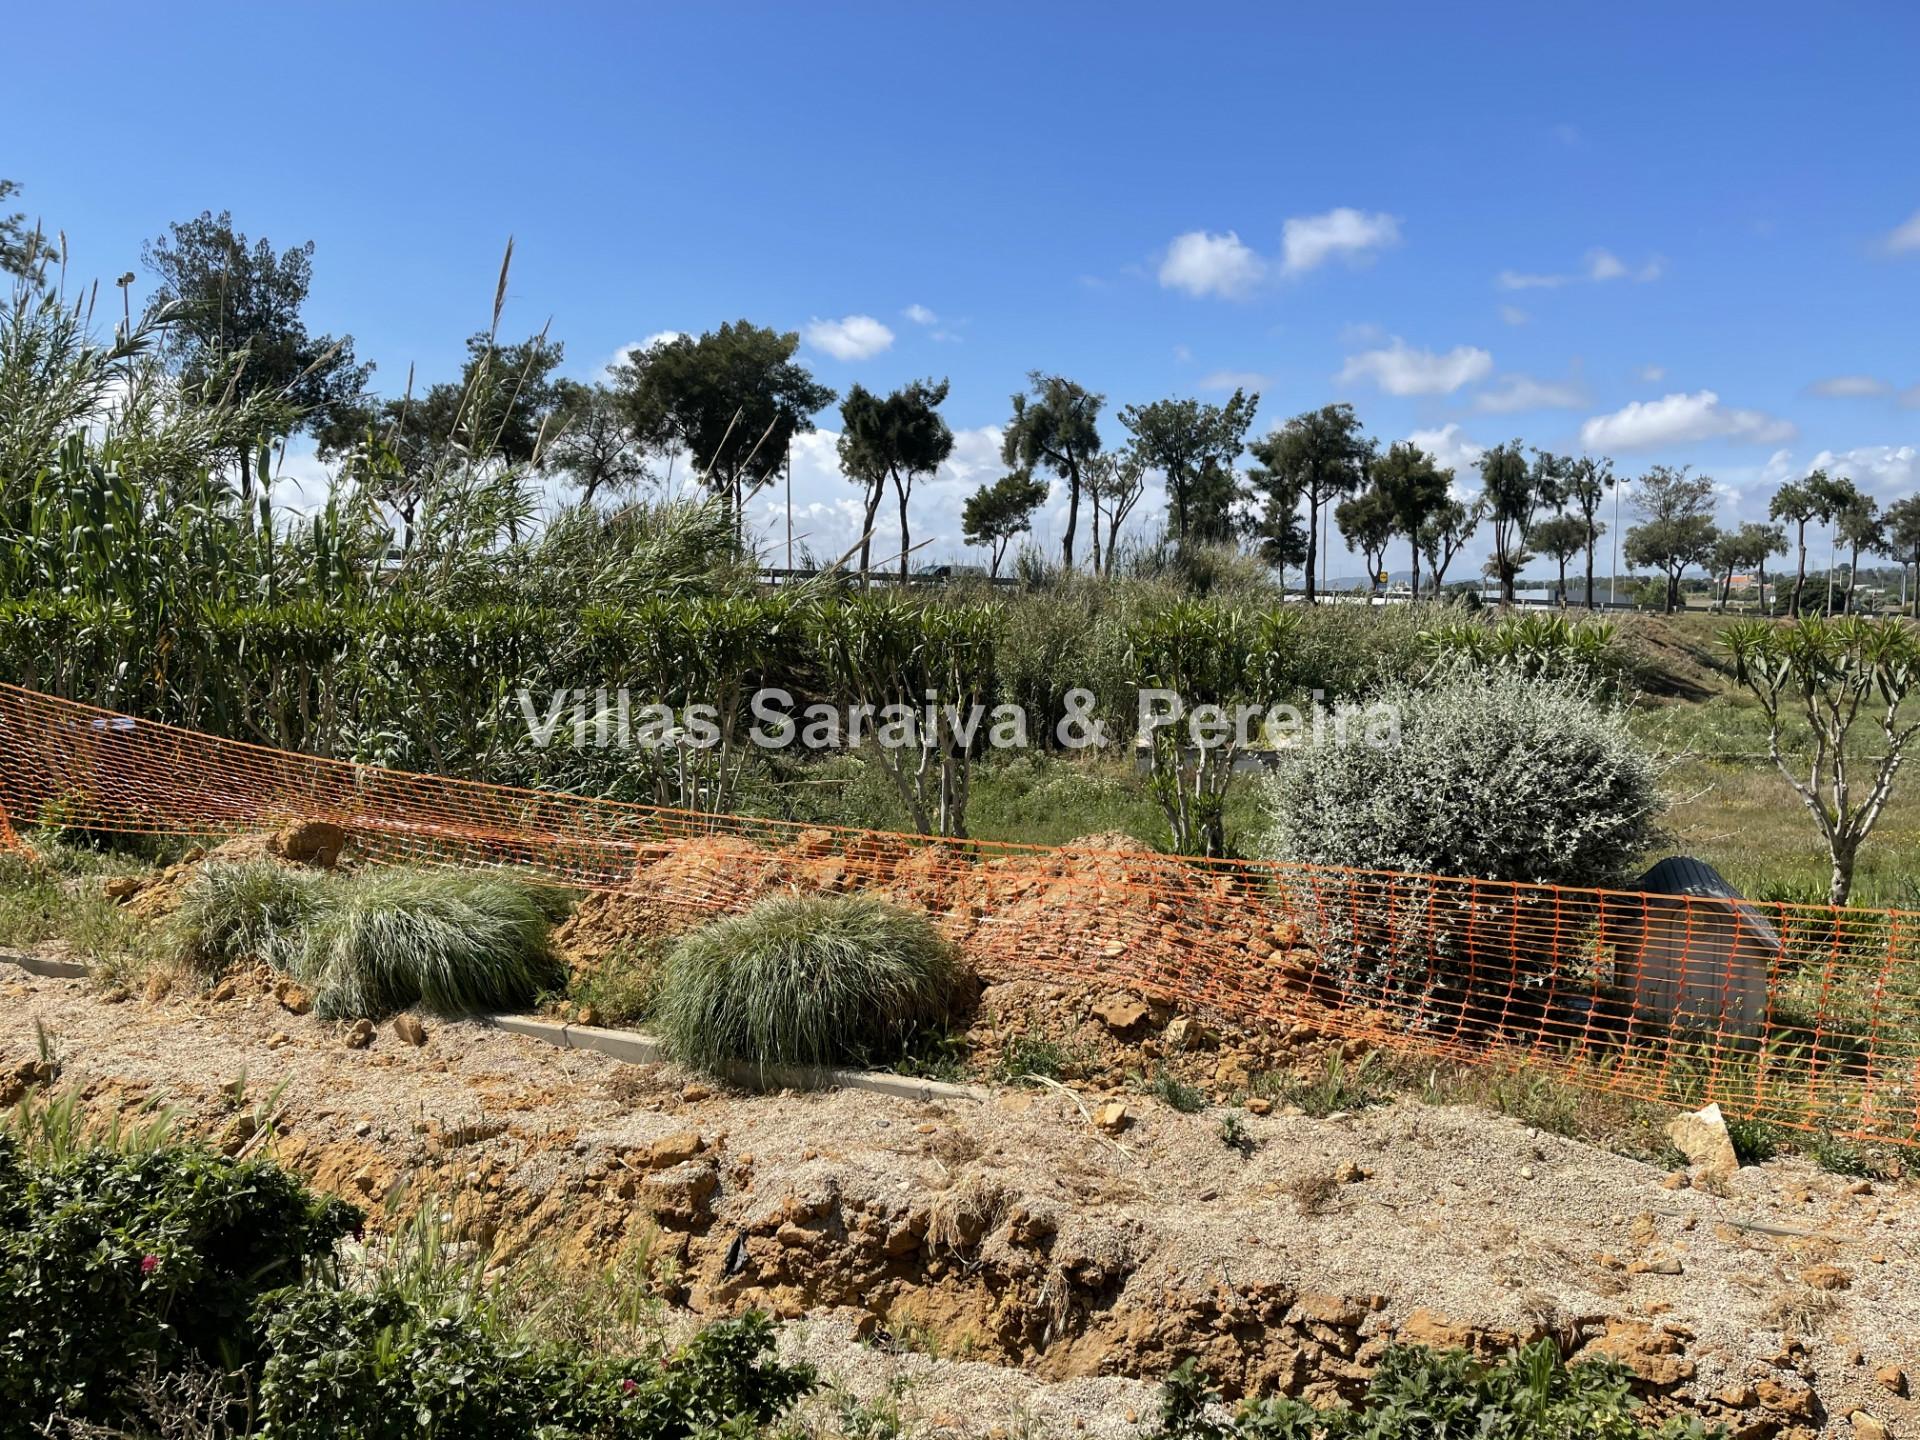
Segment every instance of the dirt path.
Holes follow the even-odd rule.
[[[1129,1099],[1130,1124],[1110,1139],[1063,1093],[1002,1093],[987,1105],[912,1103],[850,1092],[749,1096],[717,1091],[672,1066],[635,1067],[466,1024],[427,1020],[419,1047],[382,1026],[365,1049],[244,981],[232,998],[107,1002],[81,981],[38,979],[0,968],[0,1076],[35,1056],[41,1021],[71,1082],[106,1100],[156,1100],[237,1145],[245,1128],[222,1089],[244,1071],[249,1105],[286,1082],[271,1152],[326,1187],[370,1204],[435,1193],[459,1224],[510,1252],[539,1244],[571,1263],[601,1263],[655,1226],[679,1264],[673,1299],[703,1314],[760,1304],[793,1321],[784,1343],[863,1395],[879,1394],[896,1374],[914,1379],[902,1406],[923,1434],[1132,1433],[1154,1408],[1152,1379],[1189,1354],[1227,1384],[1325,1397],[1350,1392],[1390,1336],[1486,1346],[1544,1333],[1633,1364],[1653,1395],[1685,1399],[1749,1435],[1853,1433],[1846,1416],[1865,1409],[1898,1435],[1920,1434],[1920,1405],[1893,1393],[1893,1366],[1920,1381],[1920,1189],[1849,1181],[1788,1161],[1742,1171],[1720,1193],[1677,1187],[1660,1170],[1477,1112],[1404,1102],[1346,1117],[1244,1116],[1249,1146],[1226,1144],[1219,1110],[1186,1115],[1146,1098]]]

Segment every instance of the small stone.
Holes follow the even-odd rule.
[[[1709,1177],[1728,1177],[1739,1169],[1739,1159],[1717,1102],[1695,1112],[1679,1116],[1666,1127],[1665,1134],[1689,1161]]]
[[[1811,1266],[1801,1272],[1801,1279],[1814,1289],[1826,1291],[1838,1291],[1848,1289],[1853,1281],[1850,1273],[1840,1267],[1828,1264]]]
[[[276,1032],[269,1037],[267,1044],[269,1049],[277,1049],[291,1043],[291,1037],[285,1032]]]
[[[1797,1419],[1811,1420],[1815,1412],[1815,1398],[1812,1390],[1804,1386],[1789,1386],[1770,1378],[1757,1380],[1755,1387],[1760,1405],[1770,1411]]]
[[[344,1038],[344,1043],[348,1049],[364,1049],[371,1045],[375,1037],[374,1027],[370,1021],[363,1018],[355,1022]]]
[[[1909,1385],[1906,1373],[1897,1365],[1890,1364],[1877,1368],[1874,1372],[1875,1381],[1895,1397],[1905,1397],[1908,1393]]]
[[[712,1092],[708,1087],[698,1082],[692,1082],[685,1086],[681,1093],[682,1101],[688,1103],[698,1103],[711,1097]]]
[[[1095,1111],[1094,1122],[1099,1129],[1110,1135],[1119,1134],[1131,1124],[1131,1116],[1125,1104],[1117,1101],[1104,1103]]]
[[[1891,1432],[1886,1423],[1868,1412],[1856,1409],[1849,1417],[1854,1435],[1861,1440],[1890,1440]]]
[[[1272,1100],[1262,1097],[1254,1097],[1247,1100],[1245,1107],[1249,1114],[1259,1116],[1267,1115],[1273,1110]]]
[[[1692,1180],[1686,1170],[1678,1170],[1669,1174],[1660,1182],[1663,1189],[1672,1190],[1680,1190],[1689,1188]]]
[[[274,996],[278,1003],[291,1014],[302,1015],[309,1013],[313,1004],[310,993],[303,987],[290,979],[281,979],[274,987]]]
[[[211,989],[208,995],[209,1000],[216,1003],[226,1002],[235,998],[238,988],[237,981],[231,976],[222,980]]]
[[[108,898],[119,900],[127,898],[138,892],[142,887],[142,877],[130,875],[108,877],[102,888],[104,895]]]
[[[370,1194],[375,1186],[375,1178],[369,1170],[362,1168],[351,1177],[351,1184],[363,1194]]]
[[[411,1046],[419,1047],[426,1043],[427,1033],[419,1018],[409,1013],[403,1013],[393,1018],[392,1029],[395,1036]]]

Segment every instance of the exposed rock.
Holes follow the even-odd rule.
[[[649,1151],[648,1164],[650,1169],[659,1170],[681,1164],[694,1158],[705,1148],[701,1136],[695,1131],[679,1131],[653,1142]]]
[[[394,1018],[391,1027],[395,1036],[410,1045],[418,1047],[426,1044],[427,1034],[425,1028],[419,1019],[410,1013],[402,1013]]]
[[[1898,1365],[1888,1364],[1875,1370],[1874,1375],[1876,1382],[1896,1397],[1905,1397],[1908,1393],[1909,1385],[1906,1373]]]
[[[1137,998],[1125,995],[1113,995],[1095,1004],[1091,1013],[1112,1031],[1122,1034],[1135,1030],[1147,1022],[1150,1013],[1148,1007]]]
[[[1761,1378],[1754,1385],[1761,1406],[1771,1412],[1800,1420],[1811,1420],[1816,1418],[1818,1408],[1816,1396],[1812,1390],[1803,1385],[1790,1386],[1772,1378]]]
[[[1118,1134],[1130,1126],[1132,1117],[1124,1102],[1112,1101],[1102,1105],[1095,1111],[1094,1122],[1098,1128],[1109,1135]]]
[[[375,1029],[370,1021],[364,1018],[354,1022],[344,1037],[344,1043],[348,1049],[363,1049],[371,1045],[375,1037]]]
[[[301,985],[291,979],[283,978],[275,983],[273,993],[277,1002],[290,1013],[297,1015],[308,1014],[312,1007],[312,995]]]
[[[718,1175],[711,1162],[690,1160],[649,1175],[641,1183],[641,1193],[657,1220],[687,1226],[698,1225],[711,1217],[709,1201],[718,1188]]]
[[[1890,1440],[1891,1430],[1885,1422],[1863,1410],[1856,1410],[1849,1417],[1854,1435],[1861,1440]]]
[[[287,825],[267,842],[268,852],[296,863],[329,869],[336,864],[346,844],[346,833],[340,826],[324,821],[305,821]]]
[[[132,875],[111,876],[103,883],[102,892],[108,898],[119,900],[126,899],[139,891],[144,883],[143,877]]]
[[[1726,1177],[1739,1169],[1739,1160],[1720,1109],[1716,1102],[1696,1112],[1681,1115],[1668,1124],[1665,1133],[1687,1159],[1709,1177]]]

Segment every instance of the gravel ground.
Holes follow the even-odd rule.
[[[1143,1096],[1129,1100],[1130,1124],[1114,1139],[1099,1133],[1070,1095],[1002,1092],[987,1104],[920,1104],[861,1093],[714,1095],[671,1066],[632,1066],[470,1024],[426,1019],[427,1043],[410,1047],[384,1026],[367,1049],[347,1048],[341,1028],[289,1013],[269,994],[109,1003],[80,981],[42,979],[0,969],[0,1074],[36,1054],[35,1021],[51,1034],[67,1080],[121,1101],[154,1099],[217,1131],[230,1110],[221,1088],[244,1071],[248,1096],[264,1097],[285,1081],[276,1147],[317,1182],[373,1199],[415,1179],[516,1201],[516,1224],[564,1233],[589,1254],[634,1206],[616,1192],[622,1158],[692,1130],[720,1164],[710,1234],[764,1229],[827,1194],[843,1214],[883,1214],[990,1190],[993,1222],[1042,1215],[1071,1252],[1121,1260],[1098,1315],[1103,1341],[1050,1347],[1021,1369],[966,1359],[967,1345],[941,1346],[941,1358],[889,1350],[858,1338],[872,1324],[844,1306],[788,1305],[784,1346],[863,1399],[884,1395],[899,1376],[910,1433],[934,1435],[1133,1434],[1154,1409],[1154,1387],[1113,1371],[1164,1364],[1163,1334],[1139,1341],[1171,1296],[1250,1293],[1262,1286],[1368,1300],[1367,1334],[1402,1326],[1422,1308],[1452,1324],[1511,1332],[1596,1327],[1609,1317],[1677,1328],[1695,1372],[1678,1393],[1707,1398],[1777,1376],[1818,1391],[1829,1434],[1854,1434],[1845,1417],[1865,1408],[1900,1434],[1920,1435],[1920,1407],[1890,1394],[1875,1370],[1901,1364],[1920,1385],[1920,1191],[1911,1185],[1857,1184],[1788,1159],[1742,1170],[1721,1188],[1676,1188],[1661,1170],[1476,1111],[1403,1102],[1344,1117],[1245,1116],[1246,1150],[1224,1144],[1218,1110],[1184,1115]],[[991,1237],[981,1242],[982,1275],[998,1253]]]

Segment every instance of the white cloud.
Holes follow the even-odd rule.
[[[1161,286],[1178,289],[1200,298],[1211,295],[1238,299],[1251,291],[1267,273],[1267,262],[1239,239],[1237,233],[1231,230],[1219,235],[1204,231],[1187,232],[1173,239],[1157,273]]]
[[[1920,210],[1916,210],[1912,216],[1885,237],[1884,246],[1889,253],[1897,254],[1920,251]]]
[[[1532,289],[1557,288],[1570,282],[1573,277],[1561,274],[1529,273],[1510,270],[1501,271],[1496,277],[1496,285],[1501,289],[1514,291]]]
[[[1503,322],[1511,326],[1520,326],[1529,323],[1531,317],[1527,311],[1517,306],[1509,304],[1504,304],[1498,307],[1498,313]]]
[[[938,315],[928,307],[915,303],[906,307],[902,313],[906,318],[916,324],[923,326],[931,326],[938,323]]]
[[[890,348],[894,339],[894,332],[875,318],[862,314],[854,314],[835,320],[813,319],[804,329],[805,338],[810,345],[836,359],[850,361],[868,359]]]
[[[1641,367],[1635,371],[1635,378],[1643,383],[1652,384],[1658,384],[1666,378],[1666,372],[1663,366],[1649,364]]]
[[[1268,377],[1258,372],[1229,370],[1218,370],[1207,375],[1197,382],[1197,388],[1204,391],[1217,391],[1224,392],[1240,389],[1257,392],[1268,384]]]
[[[1476,408],[1487,413],[1512,413],[1549,409],[1572,409],[1585,405],[1587,397],[1584,389],[1576,383],[1543,381],[1521,374],[1510,374],[1501,377],[1495,384],[1479,394],[1475,401]]]
[[[1438,464],[1454,471],[1456,479],[1474,473],[1486,448],[1464,436],[1458,423],[1449,423],[1438,429],[1417,430],[1405,438],[1433,456]]]
[[[1634,402],[1611,414],[1592,417],[1581,426],[1582,443],[1591,450],[1623,450],[1719,439],[1753,443],[1775,444],[1791,439],[1796,431],[1791,422],[1756,411],[1723,407],[1716,392],[1706,389],[1692,394],[1674,392],[1656,401]]]
[[[1348,207],[1340,207],[1320,215],[1289,218],[1283,225],[1282,268],[1287,275],[1305,273],[1336,257],[1354,261],[1367,257],[1372,252],[1398,243],[1401,237],[1397,217],[1384,213],[1367,213]]]
[[[1587,257],[1588,267],[1588,278],[1597,282],[1601,282],[1624,277],[1628,272],[1627,266],[1608,250],[1595,248]]]
[[[1891,384],[1876,377],[1865,375],[1840,375],[1826,378],[1815,382],[1809,387],[1811,394],[1831,398],[1879,397],[1891,394],[1893,389]]]
[[[1666,261],[1662,256],[1652,256],[1636,269],[1605,248],[1594,248],[1586,254],[1584,271],[1580,273],[1525,272],[1508,269],[1500,271],[1495,278],[1497,288],[1510,291],[1557,288],[1581,282],[1603,283],[1626,278],[1645,283],[1659,279],[1665,273]]]
[[[1808,468],[1826,470],[1829,474],[1849,478],[1866,491],[1883,499],[1892,499],[1912,493],[1920,484],[1920,451],[1913,444],[1898,447],[1884,446],[1859,447],[1842,452],[1824,450],[1816,455]]]
[[[1493,371],[1491,353],[1476,347],[1459,346],[1443,354],[1415,349],[1396,336],[1388,347],[1348,356],[1336,380],[1343,383],[1369,378],[1385,393],[1398,396],[1447,394],[1484,378]]]

